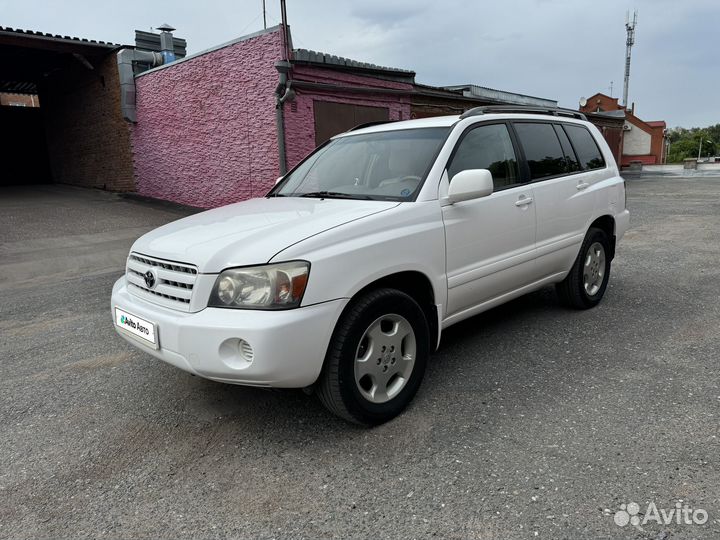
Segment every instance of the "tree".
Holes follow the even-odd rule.
[[[715,156],[720,140],[720,123],[703,129],[695,127],[688,129],[680,127],[670,129],[667,134],[667,138],[670,145],[667,158],[668,163],[678,163],[688,158],[696,158],[700,149],[700,143],[702,139],[702,148],[701,157]]]

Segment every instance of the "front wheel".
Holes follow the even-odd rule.
[[[429,330],[423,311],[414,299],[402,292],[392,289],[380,289],[369,292],[356,300],[347,308],[336,327],[327,354],[318,389],[318,395],[323,404],[333,413],[352,422],[367,425],[374,425],[384,423],[402,412],[415,395],[423,378],[429,353]]]
[[[607,234],[602,229],[590,228],[584,240],[577,258],[567,277],[560,283],[556,285],[556,289],[562,302],[570,307],[581,309],[587,309],[596,306],[601,300],[605,292],[609,279],[611,263],[610,256],[610,244]]]

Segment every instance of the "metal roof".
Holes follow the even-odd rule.
[[[90,45],[94,45],[103,47],[114,48],[121,46],[121,45],[109,42],[69,36],[64,36],[57,34],[46,33],[38,31],[26,30],[0,26],[0,33],[11,33],[31,37],[55,40],[59,40]]]
[[[32,82],[10,81],[0,81],[0,93],[23,94],[27,94],[32,95],[38,93],[37,85]]]
[[[364,72],[370,72],[380,74],[385,74],[410,80],[407,82],[414,82],[415,72],[410,70],[381,66],[374,64],[355,60],[330,54],[306,49],[293,49],[293,62],[296,63],[316,65],[330,68]]]
[[[556,107],[558,101],[514,92],[510,92],[472,84],[463,84],[461,85],[451,85],[442,87],[451,90],[461,91],[466,95],[482,98],[486,98],[495,100],[499,102],[548,107]]]
[[[72,55],[83,58],[93,58],[104,57],[120,46],[112,43],[62,35],[0,26],[0,88],[0,92],[24,94],[34,94],[38,92],[37,84],[41,78],[57,64],[57,59]]]

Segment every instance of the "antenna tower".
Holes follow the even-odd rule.
[[[637,17],[638,13],[635,9],[631,21],[629,10],[626,14],[626,31],[627,35],[626,42],[626,54],[624,79],[623,98],[623,104],[626,108],[628,104],[628,94],[630,75],[631,53],[631,49],[635,42],[635,29],[637,22]]]

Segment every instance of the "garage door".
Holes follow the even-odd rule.
[[[314,100],[315,144],[320,145],[335,135],[363,123],[389,120],[389,112],[388,108],[329,102]]]

